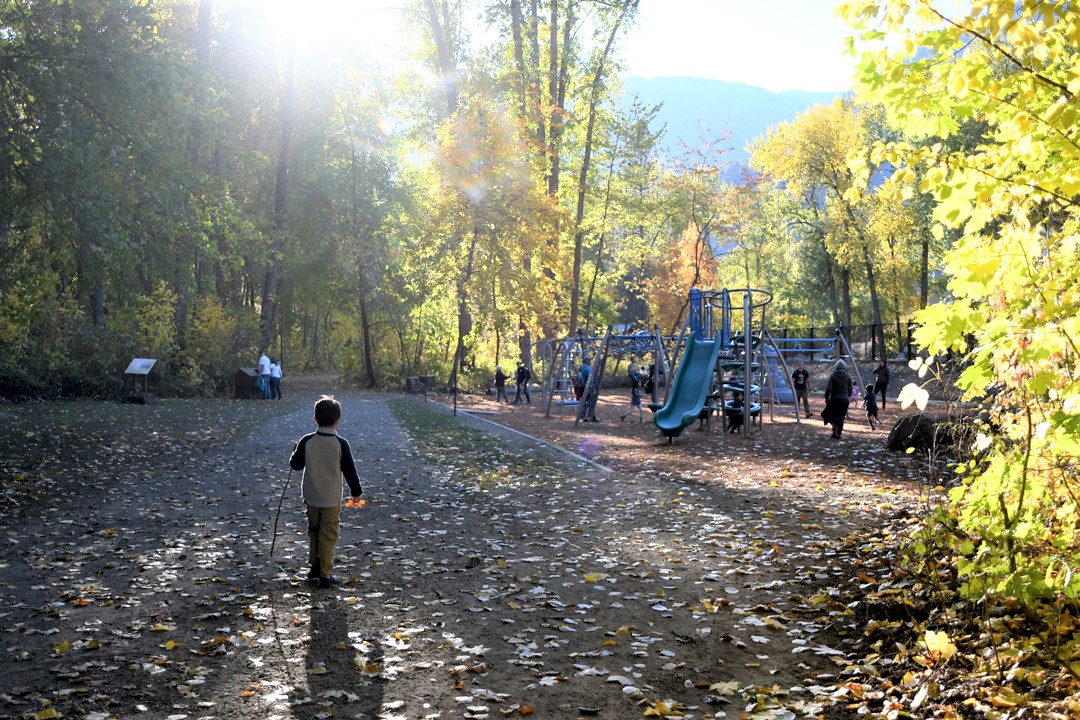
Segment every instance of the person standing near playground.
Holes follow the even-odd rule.
[[[847,363],[842,359],[837,361],[832,373],[826,382],[824,393],[825,407],[821,414],[821,418],[825,424],[831,424],[833,428],[831,438],[840,438],[843,431],[845,419],[848,411],[853,390],[853,385],[851,377],[847,370]]]
[[[324,395],[314,405],[314,420],[318,430],[303,437],[298,441],[290,459],[290,468],[303,472],[301,489],[306,508],[309,543],[309,571],[307,579],[321,588],[330,588],[338,583],[332,573],[334,552],[340,533],[340,514],[343,491],[342,478],[347,484],[353,498],[358,498],[363,492],[348,441],[336,433],[341,416],[341,405],[331,396]]]
[[[864,406],[866,410],[868,421],[872,430],[876,429],[874,422],[876,419],[880,423],[878,416],[878,409],[877,398],[874,385],[868,384],[865,389],[864,402]]]
[[[636,363],[631,362],[628,369],[628,374],[631,384],[631,391],[630,406],[628,410],[620,416],[620,421],[625,421],[627,417],[633,413],[635,408],[639,417],[639,423],[643,423],[642,398],[642,394],[641,387],[644,376],[640,371]]]
[[[743,394],[740,392],[735,392],[732,399],[728,404],[725,410],[728,420],[728,433],[736,433],[740,432],[744,425],[744,405]]]
[[[258,362],[258,370],[263,386],[263,399],[270,399],[271,395],[271,362],[264,349],[260,354]]]
[[[801,404],[804,412],[804,416],[808,418],[812,416],[809,406],[808,398],[810,390],[810,373],[806,370],[804,361],[798,361],[796,370],[792,372],[792,381],[797,404]]]
[[[497,365],[494,378],[496,390],[496,401],[498,404],[501,400],[505,400],[509,405],[510,401],[506,392],[505,384],[509,376],[503,372],[501,365]]]
[[[531,398],[528,384],[531,379],[531,371],[522,361],[518,361],[515,373],[515,381],[516,389],[513,404],[518,404],[520,401],[523,394],[526,404],[531,404]]]
[[[874,388],[874,392],[880,400],[880,406],[883,411],[886,407],[886,393],[890,378],[890,370],[885,359],[878,360],[878,366],[872,371],[875,377]]]
[[[271,363],[271,376],[270,380],[271,392],[271,399],[282,399],[282,371],[280,363],[274,359]]]
[[[578,371],[573,378],[573,387],[577,401],[581,401],[591,373],[590,358],[585,357]]]

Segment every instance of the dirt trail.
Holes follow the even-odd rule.
[[[642,426],[604,439],[596,460],[621,469],[611,474],[515,435],[493,434],[452,447],[409,437],[387,407],[387,396],[336,391],[346,410],[340,432],[351,440],[364,482],[368,507],[345,511],[337,571],[346,582],[337,590],[313,590],[302,580],[307,548],[296,476],[283,507],[275,558],[269,557],[272,522],[293,440],[311,428],[311,406],[324,385],[295,382],[282,403],[164,403],[157,409],[79,404],[34,427],[40,453],[6,445],[1,475],[10,503],[0,522],[6,540],[0,606],[6,632],[0,714],[13,717],[248,718],[636,717],[650,709],[674,716],[782,718],[815,711],[844,651],[830,644],[828,586],[850,581],[855,570],[823,543],[891,514],[914,497],[862,476],[876,473],[877,453],[867,449],[864,467],[838,469],[789,447],[785,457],[762,464],[762,452],[693,455],[690,446],[663,450]],[[0,436],[12,438],[29,410],[13,405],[0,420]],[[447,412],[421,400],[408,412]],[[847,453],[859,464],[864,451],[852,444]],[[637,456],[624,454],[623,446],[643,448]],[[177,429],[178,414],[196,415]],[[27,482],[45,489],[24,493]]]

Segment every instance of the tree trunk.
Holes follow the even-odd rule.
[[[558,144],[559,130],[556,123],[561,122],[561,106],[557,106],[559,61],[558,46],[558,0],[551,0],[550,9],[548,47],[549,54],[548,63],[548,89],[549,103],[551,107],[550,132],[548,151],[548,194],[553,197],[557,194],[559,183],[559,169]]]
[[[921,277],[920,300],[920,309],[926,308],[928,304],[929,288],[929,263],[930,247],[929,236],[924,233],[922,241],[921,254],[921,264],[920,273]]]
[[[874,272],[874,268],[869,249],[864,242],[863,247],[864,261],[866,265],[868,283],[871,299],[873,318],[874,332],[877,337],[878,346],[884,353],[884,328],[882,319],[881,304],[880,300]]]
[[[603,75],[607,59],[626,12],[631,8],[628,4],[618,16],[610,31],[603,51],[598,60],[591,87],[588,116],[582,163],[579,176],[575,222],[574,253],[571,283],[571,303],[569,327],[574,331],[578,326],[578,306],[580,298],[580,279],[582,256],[582,248],[584,235],[583,224],[588,186],[588,175],[590,168],[597,111],[602,91]]]
[[[491,296],[492,302],[492,313],[495,332],[495,361],[496,365],[501,365],[502,339],[502,334],[503,328],[499,317],[498,300],[498,291],[497,276],[492,278]]]
[[[843,306],[843,322],[846,327],[850,327],[852,323],[851,283],[850,272],[847,268],[840,268],[841,286],[841,290]]]
[[[524,34],[523,27],[524,23],[521,6],[521,0],[510,0],[511,25],[513,50],[515,65],[519,111],[523,120],[526,116],[528,107],[528,84],[524,53]]]
[[[606,232],[606,226],[610,211],[612,194],[612,179],[615,173],[616,158],[621,150],[619,146],[621,138],[616,140],[615,146],[609,163],[605,185],[604,205],[594,267],[585,306],[585,321],[588,326],[591,320],[591,309],[600,270]]]
[[[311,342],[307,365],[306,369],[310,369],[316,365],[317,356],[319,348],[320,313],[317,309],[312,323]]]
[[[271,249],[272,254],[263,285],[262,304],[260,323],[262,335],[262,347],[267,349],[271,346],[277,297],[280,289],[280,272],[281,258],[285,243],[285,213],[287,201],[288,179],[288,168],[291,154],[292,110],[295,94],[295,45],[291,41],[287,53],[284,97],[281,112],[282,134],[276,181],[274,208],[274,227]]]
[[[473,266],[478,232],[475,228],[471,234],[465,269],[457,284],[458,314],[458,336],[453,361],[451,377],[451,383],[455,389],[458,385],[458,374],[465,361],[465,336],[472,331],[472,318],[468,308],[468,284],[473,273]]]
[[[443,85],[447,103],[447,116],[453,115],[456,111],[458,106],[458,91],[455,65],[449,41],[446,32],[449,27],[448,17],[440,20],[435,0],[424,0],[428,13],[428,18],[436,47],[440,71],[442,76],[441,81]]]
[[[539,14],[539,0],[530,0],[530,22],[528,28],[528,33],[530,48],[530,74],[527,81],[531,98],[531,107],[529,111],[536,114],[536,131],[537,145],[541,158],[545,160],[546,136],[546,126],[544,117],[540,110],[540,63]]]
[[[86,235],[76,219],[75,225],[79,240],[76,249],[76,286],[82,299],[85,299],[87,316],[95,328],[101,329],[105,327],[105,288],[101,263],[93,248],[94,244]]]
[[[197,66],[205,81],[210,58],[210,48],[211,24],[213,9],[213,0],[200,0],[198,9],[195,51]],[[192,265],[194,271],[195,294],[202,296],[209,294],[205,275],[207,271],[190,226],[184,233],[184,246],[190,249],[192,256]],[[200,119],[193,127],[189,135],[187,149],[192,167],[201,174],[202,170],[200,160],[202,149],[202,128]],[[206,104],[206,91],[203,83],[197,83],[193,95],[194,104],[203,112]]]
[[[828,294],[833,326],[836,327],[840,325],[840,318],[839,301],[836,272],[832,259],[824,245],[824,239],[822,239],[822,247],[824,254],[826,266],[826,287]]]
[[[511,0],[512,23],[517,24],[514,29],[515,59],[519,67],[521,87],[521,114],[523,126],[529,127],[532,117],[535,113],[537,146],[543,155],[545,143],[545,133],[543,119],[539,112],[539,89],[534,80],[539,65],[538,4],[539,0],[530,0],[528,22],[522,17],[521,0]],[[520,358],[531,369],[531,331],[523,315],[518,322],[518,341]],[[523,272],[528,277],[532,275],[532,257],[526,253],[522,259]],[[529,62],[526,66],[525,51],[526,42],[529,47]]]
[[[363,356],[366,374],[367,387],[376,387],[376,376],[374,370],[372,350],[372,329],[367,304],[367,293],[362,264],[360,262],[358,269],[358,289],[362,336]]]

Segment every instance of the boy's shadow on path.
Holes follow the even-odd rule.
[[[384,686],[377,673],[383,664],[383,647],[374,632],[350,631],[349,616],[346,606],[334,590],[317,590],[312,593],[310,615],[310,639],[305,654],[306,688],[298,688],[294,700],[304,696],[310,698],[309,702],[294,707],[295,717],[301,720],[313,720],[331,713],[336,716],[374,717],[382,706]]]

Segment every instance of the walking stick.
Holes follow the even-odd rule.
[[[278,522],[283,501],[291,481],[291,478],[293,471],[291,467],[290,468],[289,474],[278,503],[273,529],[273,534],[270,552],[270,556],[273,557],[274,549],[278,532]]]

